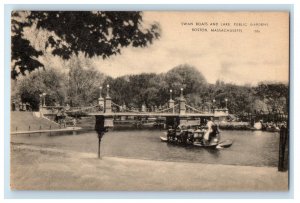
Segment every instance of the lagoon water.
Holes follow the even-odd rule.
[[[223,149],[209,149],[190,147],[184,147],[165,143],[160,141],[160,136],[164,136],[164,130],[144,129],[116,129],[110,131],[103,136],[101,147],[101,156],[110,156],[143,159],[188,162],[224,164],[233,165],[268,166],[276,167],[278,162],[279,140],[279,133],[275,132],[251,131],[237,131],[223,130],[221,136],[222,140],[230,139],[234,141],[233,145],[229,148]],[[98,142],[96,131],[81,132],[76,135],[71,134],[49,135],[48,134],[16,135],[11,135],[11,142],[15,144],[23,144],[69,150],[80,152],[93,153],[97,156]]]

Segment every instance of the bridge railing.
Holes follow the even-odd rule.
[[[155,112],[158,113],[175,113],[173,114],[178,113],[179,113],[179,107],[178,109],[179,105],[180,104],[178,104],[174,105],[173,107],[171,107],[157,111]]]
[[[168,103],[162,106],[149,108],[143,105],[142,108],[128,107],[116,104],[117,103],[111,102],[111,112],[116,113],[136,113],[140,114],[151,113],[170,113],[177,114],[186,113],[201,114],[210,113],[212,112],[208,112],[203,109],[198,109],[194,107],[187,104],[184,104],[184,108],[182,108],[181,104],[177,104],[172,107],[169,107]],[[54,109],[61,108],[65,109],[67,113],[75,114],[80,113],[85,114],[92,113],[96,113],[94,112],[101,113],[99,112],[105,113],[105,105],[100,105],[96,104],[98,105],[83,107],[69,107],[69,109],[66,109],[62,107],[58,107]],[[47,107],[50,108],[52,107]]]
[[[186,113],[204,113],[204,111],[197,109],[189,105],[185,104],[186,108]]]
[[[130,112],[135,113],[140,112],[138,108],[126,107],[119,105],[113,102],[112,103],[112,112]]]
[[[141,113],[141,114],[147,112],[163,113],[170,112],[168,113],[175,112],[176,114],[178,105],[176,105],[172,108],[168,108],[168,106],[166,103],[165,105],[154,108],[153,107],[151,108],[145,106],[141,108],[131,107],[125,107],[117,104],[113,102],[112,103],[112,112],[116,113],[118,112],[122,112]]]
[[[89,113],[96,112],[100,110],[98,103],[97,105],[85,107],[70,107],[70,109],[68,110],[66,110],[66,112],[73,113],[81,112],[84,113]]]

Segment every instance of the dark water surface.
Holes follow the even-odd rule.
[[[222,140],[230,139],[234,141],[233,145],[229,148],[223,149],[209,149],[190,147],[186,147],[178,146],[161,142],[159,137],[164,135],[165,131],[153,130],[134,130],[114,130],[105,134],[102,140],[101,149],[101,156],[110,156],[125,157],[143,159],[190,162],[207,163],[212,163],[236,165],[267,166],[277,166],[278,161],[279,141],[279,133],[264,132],[260,131],[222,131]],[[98,141],[96,132],[91,131],[74,135],[70,134],[54,135],[50,136],[45,134],[32,134],[31,136],[25,135],[11,135],[11,142],[16,143],[20,143],[54,148],[71,150],[80,152],[97,153]]]

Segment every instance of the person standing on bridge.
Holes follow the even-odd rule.
[[[75,117],[74,117],[72,121],[73,123],[73,127],[76,127],[77,121]]]

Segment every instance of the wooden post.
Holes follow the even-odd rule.
[[[279,158],[278,167],[278,171],[287,171],[288,169],[288,160],[284,160],[289,157],[285,155],[288,155],[288,128],[286,126],[282,126],[280,130],[280,134],[279,151]]]

